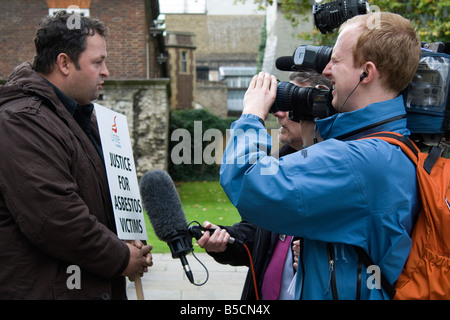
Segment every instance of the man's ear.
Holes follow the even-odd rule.
[[[378,71],[374,63],[370,61],[369,61],[364,64],[363,71],[361,75],[360,80],[362,82],[368,82],[372,81]]]
[[[58,70],[64,75],[66,76],[68,75],[70,70],[69,67],[69,66],[72,62],[68,55],[64,53],[60,53],[58,56],[56,61]]]

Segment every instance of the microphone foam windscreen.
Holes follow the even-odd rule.
[[[293,66],[295,65],[294,60],[292,56],[281,56],[283,57],[279,57],[276,61],[276,67],[278,70],[285,71],[293,71]]]
[[[140,191],[144,208],[145,208],[156,235],[161,241],[169,242],[171,238],[180,233],[187,231],[187,223],[180,199],[174,184],[169,174],[163,170],[150,170],[140,179]]]

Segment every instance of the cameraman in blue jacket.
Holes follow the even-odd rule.
[[[393,285],[401,272],[411,247],[410,234],[419,209],[419,203],[415,167],[400,148],[379,139],[357,140],[373,132],[394,131],[409,137],[410,132],[406,127],[406,113],[401,92],[408,84],[416,71],[420,57],[420,42],[410,22],[398,15],[384,12],[356,16],[342,25],[329,62],[323,73],[333,84],[332,103],[338,114],[315,122],[324,141],[295,153],[277,159],[270,156],[271,139],[263,124],[276,97],[277,79],[264,72],[254,77],[245,96],[243,114],[232,126],[220,173],[221,184],[230,200],[237,208],[243,219],[271,231],[301,237],[300,254],[295,286],[295,299],[388,299],[387,294],[377,285],[381,272]],[[362,247],[376,264],[368,269],[359,259],[354,246]]]

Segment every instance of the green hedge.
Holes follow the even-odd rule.
[[[217,181],[219,178],[219,171],[220,165],[216,164],[207,165],[203,160],[201,164],[194,164],[194,127],[196,121],[201,121],[201,137],[195,137],[197,139],[201,139],[202,143],[202,151],[211,141],[203,141],[203,135],[206,130],[211,129],[219,129],[224,137],[226,136],[226,130],[229,129],[231,124],[237,118],[222,118],[215,115],[207,109],[193,109],[191,110],[182,110],[172,111],[170,115],[169,134],[169,162],[168,167],[169,173],[174,181]],[[172,160],[172,149],[183,141],[183,139],[172,141],[172,134],[177,129],[185,129],[189,132],[191,139],[191,159],[190,163],[174,164]]]

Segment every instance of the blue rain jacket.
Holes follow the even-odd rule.
[[[295,278],[295,295],[297,299],[333,299],[331,281],[336,281],[338,299],[382,299],[387,297],[373,282],[380,274],[359,264],[353,245],[359,246],[366,250],[379,269],[391,283],[395,282],[401,272],[410,250],[411,242],[410,234],[419,209],[418,190],[415,167],[400,148],[379,139],[355,140],[372,132],[393,131],[407,136],[411,133],[406,127],[406,119],[388,120],[405,114],[403,99],[400,95],[395,99],[369,105],[362,109],[315,121],[324,141],[279,159],[270,156],[272,139],[258,117],[250,114],[243,115],[232,124],[220,171],[220,182],[229,199],[237,208],[243,219],[271,231],[303,238],[303,256]],[[343,135],[349,136],[345,141],[333,138]],[[327,250],[327,243],[332,243],[331,249]],[[379,123],[375,128],[364,129]],[[355,136],[350,132],[359,132]]]

